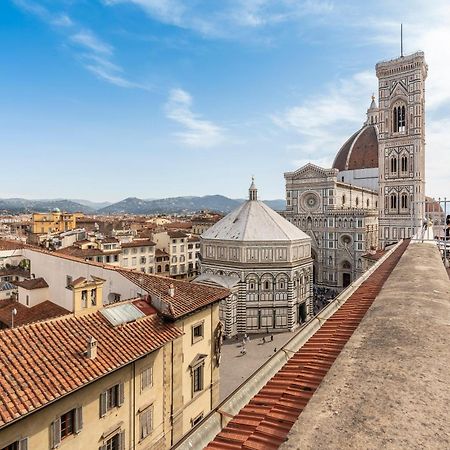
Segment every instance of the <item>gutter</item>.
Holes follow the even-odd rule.
[[[218,405],[195,427],[173,446],[170,450],[188,450],[205,448],[228,423],[261,389],[284,365],[322,326],[347,300],[374,271],[403,243],[402,239],[360,277],[351,284],[323,309],[300,329],[295,332],[294,336],[246,380]]]

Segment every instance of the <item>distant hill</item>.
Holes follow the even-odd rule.
[[[0,212],[20,213],[27,212],[46,212],[58,207],[61,211],[74,212],[83,212],[87,214],[97,213],[100,214],[126,214],[191,213],[206,210],[228,213],[245,201],[244,199],[233,199],[220,195],[209,195],[204,197],[193,196],[189,196],[160,199],[145,200],[134,197],[130,197],[116,203],[100,202],[91,202],[84,200],[66,200],[62,199],[48,200],[30,200],[18,198],[8,199],[0,199]],[[269,200],[264,202],[274,210],[280,211],[285,209],[285,200]]]
[[[92,213],[95,211],[94,209],[71,200],[60,199],[54,200],[30,200],[18,198],[12,198],[8,199],[0,199],[0,211],[8,213],[20,213],[43,212],[47,212],[59,207],[60,211],[70,212],[82,212],[87,214]]]

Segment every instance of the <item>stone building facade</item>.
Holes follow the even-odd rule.
[[[312,248],[311,252],[314,263],[313,280],[315,285],[338,290],[347,286],[364,272],[362,256],[372,247],[377,247],[378,240],[377,201],[378,197],[376,192],[366,188],[351,185],[338,180],[339,169],[324,169],[312,164],[308,164],[294,172],[285,173],[287,206],[286,218],[309,235],[312,241]]]
[[[221,305],[221,319],[225,326],[225,335],[231,336],[237,333],[251,333],[271,331],[292,330],[312,315],[312,275],[311,238],[256,198],[257,189],[252,183],[247,201],[201,235],[201,275],[194,281],[203,283],[224,286],[233,292]]]
[[[380,240],[382,246],[413,234],[413,228],[420,226],[425,214],[425,83],[428,68],[422,51],[386,62],[381,62],[376,65],[376,72],[379,82],[379,150]]]

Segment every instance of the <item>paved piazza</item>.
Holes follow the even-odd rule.
[[[222,359],[220,367],[220,399],[223,400],[237,388],[274,354],[275,348],[277,350],[287,342],[290,338],[294,336],[295,332],[286,332],[282,333],[273,333],[274,341],[270,342],[270,334],[251,334],[250,341],[246,343],[246,354],[241,354],[243,335],[240,334],[238,341],[234,338],[224,341],[222,349]],[[262,344],[262,337],[265,337],[266,343]]]

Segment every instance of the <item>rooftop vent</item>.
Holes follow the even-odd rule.
[[[97,355],[97,340],[92,336],[91,336],[87,343],[86,357],[89,359],[95,359]]]
[[[170,297],[174,297],[175,293],[175,288],[173,284],[171,283],[168,290],[168,293]]]

